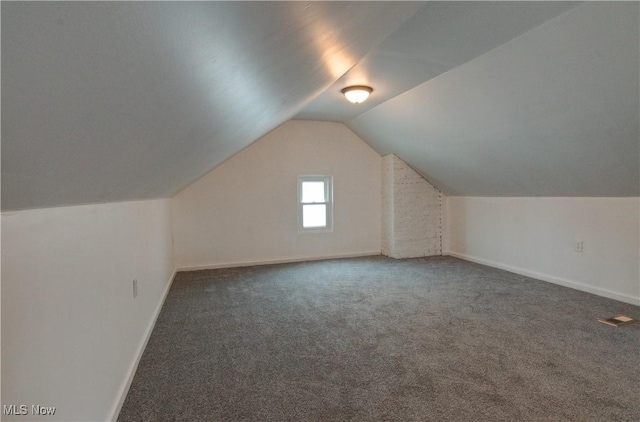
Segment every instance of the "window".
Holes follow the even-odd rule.
[[[332,176],[306,176],[298,176],[298,226],[300,232],[325,232],[332,231],[333,206],[332,201]]]

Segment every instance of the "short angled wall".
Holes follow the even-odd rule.
[[[177,270],[174,270],[167,283],[161,298],[158,302],[155,310],[151,316],[143,335],[139,342],[136,352],[129,366],[126,377],[122,381],[115,400],[110,411],[108,421],[117,421],[120,412],[124,403],[136,373],[139,364],[145,350],[165,301],[177,273]]]
[[[472,261],[629,303],[640,305],[640,198],[505,198],[447,197],[447,242],[450,248],[443,253]],[[575,251],[578,241],[583,243],[583,252]]]
[[[36,405],[56,407],[55,415],[36,419],[64,421],[104,421],[116,418],[171,281],[174,270],[172,251],[171,216],[170,200],[158,200],[54,208],[2,213],[2,249],[2,405]],[[33,420],[35,416],[4,416],[1,420]],[[133,279],[138,285],[137,298],[133,294]]]

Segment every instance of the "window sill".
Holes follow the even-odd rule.
[[[298,234],[313,234],[326,233],[330,233],[334,232],[332,228],[328,228],[308,229],[303,229],[299,228],[298,230]]]

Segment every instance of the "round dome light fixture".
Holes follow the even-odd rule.
[[[343,93],[347,100],[355,104],[358,104],[363,102],[368,98],[370,94],[373,90],[370,86],[351,86],[342,89],[341,92]]]

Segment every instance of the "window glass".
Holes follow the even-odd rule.
[[[302,233],[314,233],[331,232],[333,229],[333,197],[332,192],[333,186],[333,180],[332,176],[320,175],[304,175],[298,177],[298,230]]]
[[[326,227],[327,225],[327,206],[324,204],[315,204],[311,205],[303,205],[303,228]]]
[[[325,181],[302,181],[302,203],[321,203],[325,202]]]

